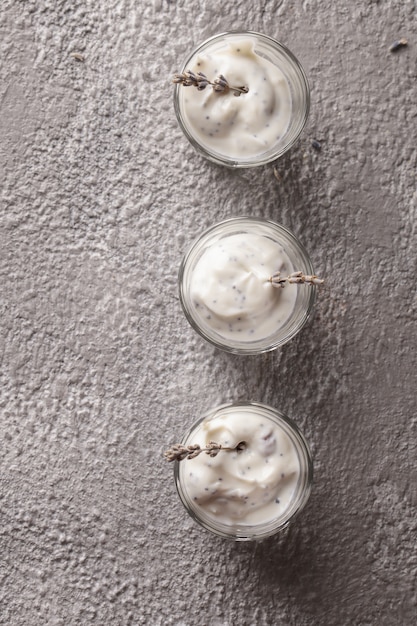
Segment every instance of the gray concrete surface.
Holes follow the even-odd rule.
[[[291,1],[246,0],[223,2],[112,0],[2,0],[0,7],[0,298],[0,441],[0,623],[10,625],[153,625],[412,626],[416,613],[416,333],[416,192],[417,12],[415,0]],[[309,506],[286,533],[258,544],[234,544],[210,536],[186,516],[175,492],[171,467],[163,462],[162,453],[200,413],[219,402],[248,398],[277,406],[296,420],[310,442],[315,460],[315,483]],[[202,341],[189,327],[179,306],[175,276],[183,252],[202,229],[225,217],[244,214],[269,217],[291,228],[307,246],[317,271],[327,278],[313,323],[282,349],[266,356],[241,358],[221,353]],[[275,178],[272,165],[249,171],[229,171],[205,162],[184,139],[173,116],[171,76],[190,47],[218,31],[243,27],[267,33],[289,46],[306,68],[313,92],[310,121],[298,145],[276,165],[281,179]],[[409,38],[409,46],[393,55],[387,47],[400,36]],[[312,150],[312,137],[322,140],[322,152]]]

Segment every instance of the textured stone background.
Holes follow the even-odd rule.
[[[415,0],[291,1],[282,0],[196,1],[177,0],[2,0],[0,7],[0,421],[0,623],[10,625],[153,625],[412,626],[416,610],[416,308],[416,232],[417,10]],[[258,544],[233,544],[210,536],[187,517],[175,493],[171,468],[160,455],[201,412],[218,403],[238,399],[258,400],[278,407],[296,420],[311,444],[315,462],[315,486],[308,506],[287,533]],[[321,292],[314,322],[280,351],[246,359],[223,354],[202,341],[189,327],[179,306],[175,276],[184,251],[202,229],[225,217],[244,214],[269,217],[292,229],[308,248],[317,272],[327,277],[327,287]],[[264,32],[286,43],[304,64],[312,86],[312,113],[298,146],[276,164],[281,180],[275,178],[272,165],[251,171],[227,171],[198,158],[181,134],[174,117],[170,76],[191,47],[215,32],[242,27]],[[393,55],[387,47],[401,35],[409,38],[409,47]],[[312,137],[322,140],[322,152],[312,150]],[[82,53],[86,62],[76,61],[71,53]]]

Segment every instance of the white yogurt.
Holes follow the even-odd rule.
[[[201,92],[192,86],[179,88],[180,107],[185,122],[195,139],[204,147],[230,158],[253,157],[264,153],[281,141],[289,126],[292,113],[292,104],[290,87],[283,72],[273,63],[255,52],[253,39],[240,36],[230,38],[230,43],[215,45],[195,55],[186,68],[196,72],[203,72],[211,82],[221,74],[225,76],[230,86],[248,86],[249,92],[236,97],[231,89],[224,93],[217,93],[209,86]]]
[[[282,518],[293,504],[299,484],[301,474],[306,472],[302,469],[296,447],[291,439],[277,421],[270,418],[265,411],[247,407],[243,409],[236,407],[220,412],[212,418],[203,420],[188,438],[187,444],[198,444],[204,448],[209,441],[214,441],[226,447],[234,447],[243,440],[246,444],[246,448],[240,452],[222,450],[213,458],[203,452],[196,458],[180,462],[179,477],[182,488],[191,507],[199,516],[227,526],[260,526]]]
[[[316,297],[316,286],[287,284],[281,289],[271,284],[270,278],[278,271],[283,278],[296,271],[300,271],[307,275],[315,274],[310,259],[306,251],[292,233],[282,226],[271,221],[252,217],[235,217],[220,222],[207,229],[197,238],[183,258],[179,271],[179,290],[182,307],[189,322],[202,337],[219,348],[237,354],[258,354],[282,346],[301,330],[310,317]]]
[[[241,342],[252,342],[270,336],[283,326],[293,312],[297,296],[297,287],[293,284],[277,290],[268,279],[278,270],[284,276],[295,270],[283,248],[277,242],[258,234],[242,233],[223,237],[204,250],[196,264],[190,277],[189,297],[193,307],[193,316],[202,328],[208,328],[228,340],[235,340]]]

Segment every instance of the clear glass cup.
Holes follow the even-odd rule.
[[[201,305],[201,301],[196,298],[196,289],[211,282],[210,296],[215,304],[206,306],[217,307],[217,312],[223,297],[218,265],[222,263],[221,257],[217,255],[217,248],[235,236],[255,237],[261,253],[261,248],[272,245],[276,246],[277,252],[287,259],[287,272],[300,271],[307,275],[314,274],[310,258],[304,247],[288,229],[272,221],[254,217],[239,217],[228,219],[212,226],[197,238],[183,258],[179,271],[179,288],[180,300],[186,317],[191,325],[203,338],[222,350],[237,354],[257,354],[273,350],[283,345],[296,335],[311,317],[314,307],[317,289],[314,285],[300,284],[288,284],[282,289],[276,289],[268,284],[270,298],[280,298],[275,306],[275,300],[271,300],[273,308],[270,314],[263,304],[256,302],[251,310],[250,294],[249,287],[242,286],[238,291],[248,304],[247,313],[243,310],[242,320],[246,314],[247,324],[253,324],[255,330],[241,331],[240,310],[229,315],[231,309],[224,309],[224,320],[218,317],[214,310]],[[201,264],[214,252],[216,256],[212,264],[208,264],[203,277],[201,277]],[[271,274],[277,269],[273,265],[265,269],[266,275]],[[229,261],[225,261],[225,275],[227,279]],[[228,290],[236,288],[231,282]],[[291,303],[283,301],[291,297]]]
[[[224,433],[235,438],[234,442],[247,439],[245,449],[239,452],[220,450],[214,459],[202,451],[196,458],[174,462],[174,479],[179,496],[185,508],[192,518],[206,529],[217,535],[237,541],[258,540],[272,535],[286,528],[307,503],[312,488],[313,466],[311,455],[307,442],[295,423],[278,410],[263,404],[252,402],[239,402],[214,408],[201,417],[185,434],[181,443],[186,446],[198,443],[204,448],[207,425],[216,431],[216,436],[220,438]],[[248,480],[242,482],[242,467],[248,470]]]
[[[251,41],[257,58],[271,63],[283,77],[281,92],[265,96],[262,85],[256,84],[257,76],[265,68],[261,67],[249,76],[247,71],[242,73],[241,81],[249,88],[249,92],[238,97],[239,102],[233,102],[234,98],[233,93],[211,95],[211,102],[202,105],[201,112],[194,120],[196,109],[212,91],[210,85],[200,92],[193,86],[185,87],[176,83],[174,93],[174,107],[178,122],[186,137],[200,154],[213,162],[233,168],[243,168],[263,165],[279,158],[296,142],[307,121],[310,105],[310,90],[305,72],[300,63],[288,48],[269,36],[251,31],[233,31],[215,35],[196,47],[187,57],[179,69],[179,74],[190,69],[196,73],[201,69],[201,57],[224,53],[228,46],[244,41]],[[250,147],[248,135],[244,135],[243,148],[231,150],[231,142],[245,131],[239,121],[245,110],[233,110],[252,101],[255,96],[268,103],[269,118],[265,121],[270,125],[264,136],[268,140],[265,146]],[[217,107],[223,98],[232,99],[232,111],[229,105],[219,113],[218,123],[228,120],[234,126],[224,146],[212,141],[218,128],[207,129],[203,132],[203,126],[215,110],[210,107],[214,101]],[[253,108],[247,108],[248,118],[244,120],[245,124],[249,119],[249,125],[255,124],[253,136],[258,136],[259,121],[267,110],[256,101]],[[233,71],[223,59],[217,68],[217,75]],[[281,120],[288,105],[290,110],[285,115],[285,126],[278,132],[273,134],[274,126]],[[265,85],[273,85],[272,89],[277,89],[277,80],[270,80],[267,74]],[[197,103],[187,104],[190,90],[193,90],[193,98],[198,97]],[[214,76],[207,76],[212,81]]]

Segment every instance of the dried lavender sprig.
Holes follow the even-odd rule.
[[[274,287],[279,288],[284,288],[286,283],[293,284],[301,284],[318,285],[322,285],[325,281],[314,275],[306,275],[299,271],[294,272],[285,277],[281,277],[280,271],[277,271],[268,279]]]
[[[207,454],[211,457],[216,457],[220,450],[239,451],[245,449],[246,443],[242,441],[237,444],[234,448],[223,446],[213,441],[206,443],[206,447],[202,448],[199,444],[195,444],[187,446],[182,444],[175,444],[164,452],[164,456],[167,461],[180,461],[194,458],[203,452]]]
[[[212,86],[214,91],[219,93],[226,92],[229,90],[233,91],[235,96],[239,96],[243,93],[248,93],[249,89],[247,86],[234,87],[230,86],[226,78],[221,74],[212,81],[209,80],[205,74],[201,72],[195,73],[190,70],[187,70],[180,74],[176,73],[173,77],[173,83],[185,86],[194,86],[200,91],[205,89],[208,85]]]

